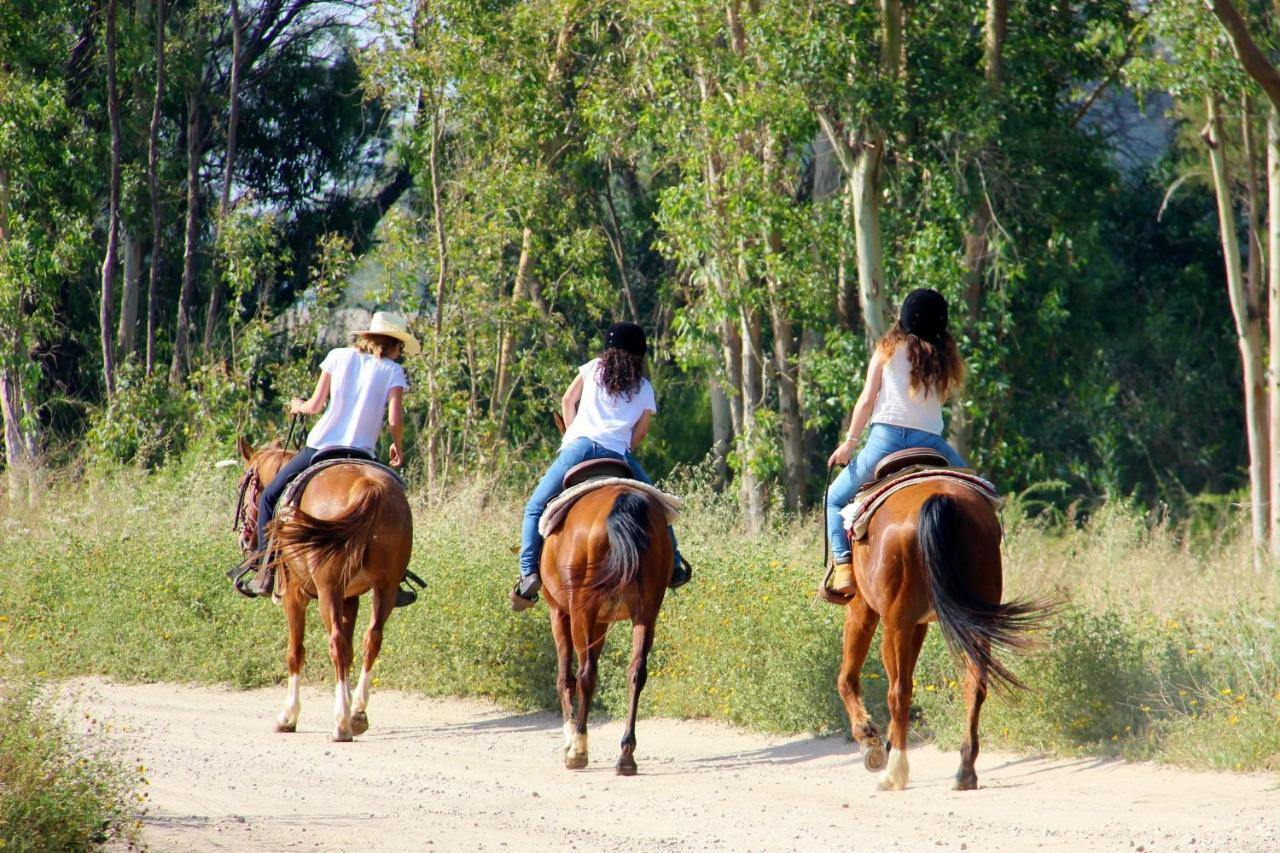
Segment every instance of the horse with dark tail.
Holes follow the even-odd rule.
[[[854,542],[853,561],[857,592],[846,606],[842,664],[837,682],[855,738],[863,748],[866,768],[884,771],[879,784],[882,790],[902,790],[908,781],[907,738],[914,669],[930,623],[937,620],[946,642],[964,668],[964,690],[967,718],[955,788],[961,791],[978,787],[975,764],[979,749],[978,720],[990,683],[1005,689],[1023,685],[995,652],[1024,650],[1033,645],[1035,632],[1053,611],[1051,602],[1026,600],[1002,602],[1001,526],[990,500],[960,482],[931,479],[893,493],[871,518],[866,538]],[[887,755],[879,732],[862,703],[859,674],[877,625],[883,621],[881,651],[889,686],[889,747]]]

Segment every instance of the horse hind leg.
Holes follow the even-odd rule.
[[[574,729],[565,762],[567,769],[584,769],[588,763],[588,746],[587,723],[597,681],[598,665],[607,625],[596,625],[594,613],[586,613],[570,619],[574,645],[579,662],[577,677],[578,699]]]
[[[953,790],[973,790],[978,787],[975,764],[979,749],[978,725],[981,709],[987,695],[988,683],[988,674],[984,667],[970,661],[966,663],[965,690],[967,717],[965,736],[961,746],[961,763],[955,779]]]
[[[567,760],[573,744],[574,728],[573,694],[576,688],[576,681],[573,670],[573,650],[570,626],[570,617],[567,611],[551,608],[551,626],[557,652],[557,672],[556,687],[562,711],[565,756]]]
[[[852,736],[862,749],[864,765],[868,771],[875,772],[885,768],[886,753],[879,731],[865,709],[861,693],[860,673],[879,620],[877,615],[859,595],[847,605],[843,635],[843,656],[837,679],[837,686],[850,722]]]
[[[385,624],[394,607],[396,587],[389,588],[375,588],[372,592],[372,610],[370,622],[364,637],[364,649],[361,675],[353,695],[351,724],[353,735],[360,736],[368,730],[369,724],[367,713],[372,677],[371,672],[380,652]]]
[[[300,679],[305,657],[304,643],[307,600],[291,586],[285,595],[284,607],[288,633],[286,661],[289,675],[287,700],[276,720],[276,731],[283,733],[295,732],[300,714]]]
[[[878,783],[879,789],[898,791],[905,789],[909,775],[909,763],[907,757],[908,729],[914,667],[927,630],[927,624],[890,628],[887,624],[882,641],[883,660],[890,683],[888,702],[891,718],[889,733],[891,748],[886,768]]]
[[[329,649],[335,675],[334,729],[333,740],[339,742],[350,742],[353,738],[351,723],[351,698],[348,686],[348,674],[352,658],[352,638],[354,623],[354,612],[349,625],[345,616],[350,605],[331,590],[322,587],[319,591],[319,604],[329,635]]]
[[[626,727],[621,744],[621,753],[616,768],[617,775],[628,776],[635,775],[638,769],[633,755],[637,744],[635,730],[639,698],[647,680],[647,659],[653,643],[653,632],[654,626],[652,621],[638,621],[633,626],[633,648],[630,669],[630,688],[629,709]]]

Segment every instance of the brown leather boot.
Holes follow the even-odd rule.
[[[271,566],[263,566],[258,571],[254,578],[246,585],[249,591],[260,597],[270,597],[274,591],[276,569]]]
[[[831,590],[839,595],[850,596],[856,594],[856,584],[853,575],[852,563],[845,563],[835,565],[830,586]]]

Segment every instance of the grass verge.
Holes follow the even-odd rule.
[[[1014,662],[1030,691],[988,700],[982,727],[985,745],[1065,753],[1114,754],[1225,769],[1280,768],[1280,604],[1275,575],[1254,575],[1244,541],[1233,531],[1193,548],[1174,530],[1121,503],[1102,508],[1087,524],[1045,528],[1025,518],[1015,501],[1006,512],[1006,595],[1063,593],[1071,603],[1050,628],[1040,651]],[[92,672],[133,681],[175,680],[249,687],[282,682],[284,629],[276,607],[235,597],[221,573],[238,558],[229,526],[237,471],[185,466],[147,475],[127,470],[53,489],[38,507],[13,508],[0,519],[0,637],[35,670],[56,678]],[[675,486],[688,500],[679,528],[682,547],[697,567],[694,584],[669,596],[659,623],[643,714],[715,718],[767,732],[840,731],[847,725],[833,684],[840,654],[840,611],[812,599],[820,550],[816,518],[781,519],[759,535],[742,534],[732,504],[695,481]],[[474,487],[432,502],[416,494],[413,569],[430,582],[422,603],[393,615],[374,684],[434,695],[479,695],[519,709],[555,707],[553,647],[544,609],[516,616],[505,607],[506,590],[514,580],[520,497],[490,495]],[[929,634],[916,675],[917,730],[947,747],[958,742],[964,718],[957,670],[935,629]],[[625,659],[631,643],[617,631],[606,647],[598,696],[602,711],[619,714],[626,700]],[[323,682],[330,678],[325,642],[313,611],[309,622],[307,678]],[[885,722],[883,670],[874,646],[864,672],[868,708]]]

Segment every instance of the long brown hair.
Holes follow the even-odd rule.
[[[877,350],[886,361],[893,356],[899,346],[906,345],[911,368],[910,389],[913,395],[922,391],[935,393],[940,400],[945,400],[949,394],[961,386],[965,376],[966,368],[955,340],[947,329],[942,330],[933,342],[907,332],[899,320],[887,331],[878,344]]]
[[[644,355],[639,355],[614,347],[604,349],[599,361],[597,377],[599,383],[610,396],[623,396],[628,401],[640,390],[644,376]]]

